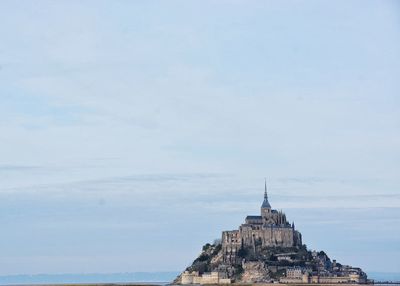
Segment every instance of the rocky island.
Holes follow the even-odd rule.
[[[175,279],[174,284],[219,284],[242,283],[275,283],[336,284],[340,283],[363,284],[368,282],[366,274],[359,268],[341,264],[329,258],[325,251],[311,251],[303,244],[301,234],[295,227],[294,222],[289,223],[284,213],[271,208],[268,198],[267,187],[265,182],[264,199],[262,203],[260,215],[250,215],[245,218],[245,222],[236,230],[222,231],[222,237],[211,244],[204,245],[200,254],[187,269]]]

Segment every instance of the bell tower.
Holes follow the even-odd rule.
[[[266,179],[265,180],[265,184],[264,199],[261,208],[261,216],[264,218],[269,217],[271,213],[271,206],[268,200],[267,188]]]

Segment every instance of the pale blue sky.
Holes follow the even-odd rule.
[[[180,271],[192,261],[205,243],[217,238],[222,230],[236,228],[247,214],[257,214],[262,198],[264,176],[269,179],[271,206],[284,210],[302,233],[306,244],[312,249],[322,249],[342,263],[359,266],[368,271],[399,271],[400,239],[400,96],[400,3],[394,1],[51,1],[0,1],[0,227],[0,274],[159,271]]]

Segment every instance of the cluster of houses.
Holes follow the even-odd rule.
[[[286,276],[279,279],[281,283],[305,283],[309,284],[313,283],[320,284],[336,284],[340,283],[353,284],[364,284],[368,282],[366,274],[359,268],[348,266],[336,266],[334,260],[333,265],[331,270],[312,271],[312,269],[307,267],[288,267],[286,270]]]

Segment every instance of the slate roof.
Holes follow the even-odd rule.
[[[250,215],[245,218],[247,219],[260,219],[261,221],[262,217],[260,216],[258,216]]]
[[[269,203],[267,198],[265,198],[261,207],[264,208],[271,208],[271,205]]]

